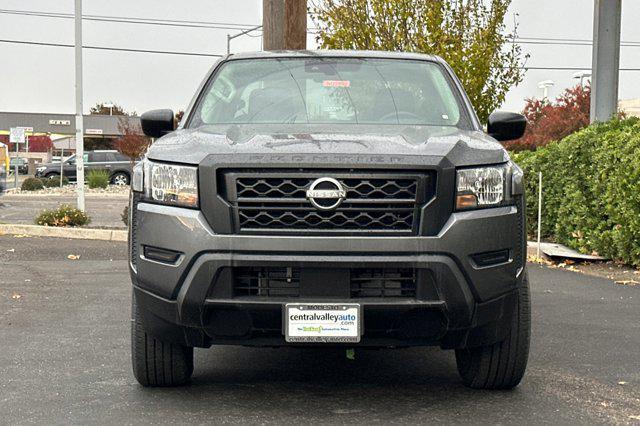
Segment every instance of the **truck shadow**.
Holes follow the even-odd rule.
[[[364,350],[357,351],[354,360],[347,359],[344,350],[318,348],[296,349],[289,348],[267,349],[220,347],[196,352],[196,369],[190,385],[182,388],[144,390],[140,402],[148,409],[150,401],[166,410],[192,414],[196,418],[205,412],[208,419],[224,419],[232,421],[268,423],[295,423],[301,420],[314,424],[354,422],[379,422],[416,423],[428,418],[434,421],[454,418],[461,422],[473,419],[481,412],[483,418],[492,418],[496,405],[507,402],[524,408],[520,414],[526,419],[532,414],[528,408],[532,394],[518,390],[511,392],[476,391],[464,387],[457,373],[454,352],[431,348]]]
[[[332,348],[251,348],[220,347],[196,352],[196,370],[192,381],[193,385],[204,384],[223,383],[243,385],[260,384],[276,384],[297,386],[312,383],[318,386],[329,385],[333,387],[339,384],[413,384],[417,385],[436,384],[460,385],[460,381],[456,369],[454,352],[433,348],[377,349],[357,349],[354,359],[347,359],[346,349]]]

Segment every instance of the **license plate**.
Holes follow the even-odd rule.
[[[360,341],[361,333],[361,309],[359,304],[285,304],[285,341],[290,342],[350,343],[356,343]]]

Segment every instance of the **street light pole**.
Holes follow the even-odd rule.
[[[227,54],[230,54],[231,40],[259,29],[262,28],[262,25],[257,25],[259,26],[256,26],[240,32],[240,33],[233,35],[227,34]]]
[[[105,103],[101,106],[104,107],[109,108],[110,114],[108,115],[112,116],[113,110],[113,109],[115,106],[115,104],[111,103]]]
[[[75,0],[75,86],[76,116],[75,120],[76,126],[76,170],[77,192],[77,206],[79,210],[85,211],[84,174],[84,166],[83,115],[83,77],[82,73],[83,69],[82,62],[82,0]]]
[[[555,83],[551,80],[543,80],[545,81],[540,81],[538,84],[538,88],[542,89],[543,93],[543,100],[547,100],[548,98],[548,91],[549,87],[553,87]]]
[[[580,84],[580,85],[583,89],[585,85],[585,79],[589,79],[592,75],[592,72],[587,70],[583,70],[585,71],[580,71],[573,74],[573,78],[579,80]]]

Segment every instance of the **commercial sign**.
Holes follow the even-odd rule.
[[[101,129],[91,129],[89,128],[85,130],[86,135],[87,134],[96,135],[101,135],[103,134],[103,130]]]
[[[50,126],[51,125],[60,125],[67,126],[71,125],[71,121],[69,120],[51,119],[49,121]]]
[[[20,143],[25,143],[25,128],[23,127],[13,127],[11,128],[10,129],[10,142],[13,143],[19,144]]]

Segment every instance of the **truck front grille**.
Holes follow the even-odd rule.
[[[306,199],[306,191],[314,180],[313,178],[265,178],[239,177],[236,181],[238,198],[297,198]],[[347,199],[381,199],[414,200],[416,195],[417,181],[413,179],[340,179],[347,192]]]
[[[294,233],[327,235],[346,234],[373,234],[414,235],[418,230],[420,209],[434,195],[435,177],[429,172],[392,173],[376,171],[370,172],[350,172],[330,170],[296,171],[288,170],[270,170],[262,172],[246,171],[225,171],[225,198],[233,207],[236,232],[259,234],[289,234]],[[330,210],[323,210],[313,206],[305,195],[317,178],[329,177],[339,182],[347,195],[340,205]]]
[[[392,231],[412,231],[414,219],[414,209],[410,207],[403,208],[395,206],[390,206],[386,208],[344,208],[334,211],[318,211],[312,208],[298,206],[294,208],[271,207],[267,208],[260,206],[244,206],[239,211],[240,229],[248,231],[264,229],[277,230],[319,230]]]
[[[350,298],[416,298],[417,282],[416,270],[412,268],[351,268],[349,282],[344,284],[349,286]],[[257,296],[262,297],[299,297],[301,285],[306,285],[300,281],[300,268],[288,267],[240,267],[233,270],[233,293],[235,297]]]
[[[234,296],[241,296],[287,297],[298,297],[300,293],[300,272],[299,268],[282,267],[247,267],[247,268],[234,268]]]
[[[350,282],[351,297],[355,298],[372,297],[416,297],[416,270],[409,268],[400,268],[396,269],[384,268],[377,269],[365,268],[352,270]]]

